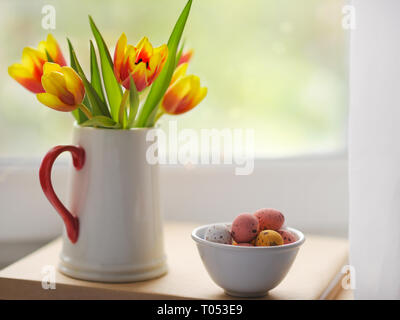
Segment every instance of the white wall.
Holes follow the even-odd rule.
[[[211,223],[217,221],[230,221],[238,214],[242,212],[252,212],[261,207],[274,207],[280,209],[285,214],[288,224],[305,231],[326,234],[347,235],[348,200],[347,195],[347,162],[344,156],[324,157],[268,160],[256,160],[254,174],[247,176],[234,176],[232,167],[200,167],[190,170],[185,170],[181,168],[163,168],[161,177],[162,189],[162,199],[164,206],[164,213],[167,218]]]
[[[251,212],[261,207],[273,207],[281,209],[285,213],[289,225],[299,228],[307,232],[314,232],[324,234],[335,234],[345,236],[347,232],[347,163],[345,155],[267,160],[256,160],[254,174],[247,176],[234,176],[234,166],[200,166],[190,169],[180,166],[162,166],[160,170],[161,198],[163,213],[166,220],[178,220],[209,223],[219,221],[230,221],[239,213],[247,211]],[[45,198],[41,190],[38,179],[39,160],[29,163],[7,162],[0,163],[0,242],[42,241],[57,236],[61,229],[60,219]],[[67,164],[62,162],[56,164],[53,175],[55,188],[61,199],[66,198]]]
[[[355,269],[356,287],[354,291],[356,299],[400,299],[400,237],[399,233],[400,217],[400,90],[399,82],[400,72],[400,0],[353,0],[356,14],[356,28],[351,34],[350,67],[350,124],[349,128],[350,208],[350,263]]]

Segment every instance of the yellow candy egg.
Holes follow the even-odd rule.
[[[257,237],[256,242],[256,246],[275,246],[282,245],[283,243],[283,239],[281,235],[277,232],[272,230],[263,230],[265,231],[261,231]]]

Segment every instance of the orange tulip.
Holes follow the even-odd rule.
[[[126,35],[123,33],[119,39],[116,46],[114,56],[114,72],[117,79],[127,90],[129,90],[130,82],[130,76],[132,76],[138,91],[141,91],[152,84],[162,70],[168,55],[168,49],[167,45],[163,45],[157,48],[153,48],[147,37],[143,37],[136,46],[128,45]]]
[[[178,66],[184,63],[189,63],[192,58],[193,54],[194,53],[192,49],[191,49],[187,51],[182,54],[178,62],[177,66]]]
[[[164,112],[175,115],[184,113],[192,109],[196,106],[203,100],[207,93],[207,87],[200,87],[200,81],[199,77],[192,75],[186,75],[188,64],[184,63],[177,67],[172,78],[171,83],[162,100],[161,105]]]
[[[52,61],[62,66],[67,65],[57,42],[51,34],[48,34],[46,41],[40,41],[37,49],[27,47],[23,49],[21,64],[14,64],[9,67],[8,70],[9,75],[28,90],[34,93],[41,93],[45,91],[42,85],[41,80],[43,72],[43,66],[48,60],[49,55]]]
[[[80,103],[82,103],[85,93],[83,82],[76,72],[71,68],[66,66],[62,67],[55,63],[46,62],[43,67],[43,75],[41,80],[45,93],[38,93],[37,98],[41,103],[55,110],[66,112],[72,111],[79,107],[82,108],[86,108]],[[86,113],[87,110],[81,110]]]

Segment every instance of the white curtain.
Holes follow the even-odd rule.
[[[400,299],[400,0],[353,0],[356,17],[356,28],[351,32],[350,43],[350,101],[349,146],[350,206],[350,263],[355,269],[355,299]]]

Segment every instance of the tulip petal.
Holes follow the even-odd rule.
[[[171,89],[175,92],[179,93],[179,96],[184,97],[194,91],[198,89],[200,85],[199,78],[193,75],[188,75],[177,80],[171,87]]]
[[[175,115],[184,113],[192,109],[202,101],[207,93],[207,88],[200,88],[200,80],[197,76],[189,75],[180,78],[173,83],[169,88],[164,96],[161,104],[166,113],[175,114]]]
[[[189,63],[192,58],[194,51],[191,49],[186,52],[182,54],[177,65],[179,66],[180,65],[184,63]]]
[[[64,103],[56,96],[52,94],[48,93],[39,93],[38,95],[37,93],[37,98],[40,102],[48,107],[49,107],[58,111],[67,112],[69,112],[74,110],[79,106],[75,105],[71,105],[73,106]]]
[[[54,71],[49,73],[44,74],[42,78],[42,85],[46,92],[56,96],[64,103],[68,105],[75,105],[75,98],[72,93],[68,91],[65,78],[63,74],[59,72]]]
[[[180,97],[176,94],[170,89],[168,89],[162,100],[161,105],[165,112],[169,114],[174,114],[180,100]]]
[[[174,72],[174,73],[171,80],[171,85],[177,80],[182,77],[185,76],[188,66],[188,64],[186,63],[182,63],[184,64],[179,65]]]
[[[48,34],[46,41],[41,41],[38,46],[38,50],[42,52],[43,53],[48,53],[53,61],[61,66],[65,66],[66,65],[66,61],[65,60],[58,44],[54,37],[50,34]]]
[[[136,46],[137,52],[136,58],[135,60],[135,64],[139,64],[141,62],[148,63],[150,59],[150,58],[153,54],[153,48],[147,37],[143,37],[138,43]]]
[[[158,76],[165,64],[168,53],[168,49],[167,45],[163,45],[153,50],[155,51],[152,57],[150,58],[148,72],[148,85],[152,84],[153,82]]]
[[[85,89],[82,81],[78,74],[71,68],[67,67],[63,67],[61,71],[61,73],[66,77],[64,77],[66,85],[67,90],[74,95],[75,104],[81,104],[85,94]]]
[[[126,50],[127,50],[127,38],[124,32],[122,34],[119,39],[115,48],[114,55],[114,72],[118,82],[121,82],[121,78],[120,76],[121,72],[121,68],[124,62]]]
[[[43,74],[47,74],[54,71],[57,72],[61,72],[62,70],[61,66],[55,63],[47,62],[43,65]]]
[[[148,72],[151,76],[152,75],[157,72],[157,69],[160,65],[162,61],[162,58],[160,53],[158,52],[151,56],[149,61],[148,64]]]
[[[136,58],[136,48],[131,45],[128,45],[124,59],[122,66],[121,73],[121,82],[126,80],[126,79],[130,77],[132,70],[135,70],[136,66],[135,62]]]
[[[9,74],[18,82],[29,90],[35,93],[40,93],[44,92],[44,88],[42,86],[41,80],[43,73],[44,64],[50,59],[59,64],[65,65],[65,60],[56,41],[53,36],[49,34],[46,41],[41,41],[38,46],[38,49],[27,47],[24,48],[22,53],[21,64],[15,64],[9,67]]]
[[[27,47],[26,46],[23,50],[22,54],[22,58],[21,60],[23,65],[28,66],[38,66],[42,67],[43,65],[47,60],[45,53],[43,53],[33,48]]]
[[[21,61],[23,66],[25,66],[31,73],[33,78],[37,79],[39,82],[43,73],[43,65],[47,60],[46,56],[44,54],[37,50],[32,48],[27,47],[23,49],[22,57]]]
[[[136,66],[136,67],[132,73],[132,76],[134,80],[137,91],[139,92],[143,90],[148,86],[148,82],[147,77],[146,68],[145,64],[141,63]],[[127,83],[124,82],[124,86],[129,89],[130,81],[129,83],[130,79],[129,76],[126,80]]]
[[[184,109],[188,99],[187,98],[191,89],[190,84],[190,78],[184,77],[175,82],[173,85],[171,85],[164,96],[162,103],[163,107],[167,113],[172,114],[177,114],[177,108]]]
[[[187,89],[186,94],[182,95],[181,99],[177,105],[175,110],[175,114],[181,114],[186,112],[190,110],[194,107],[193,101],[199,90],[200,86],[200,82],[198,78],[192,75],[191,75],[184,78],[185,85],[185,89]]]
[[[168,50],[167,44],[154,49],[148,39],[149,38],[143,37],[136,46],[128,45],[126,35],[122,34],[118,40],[114,55],[114,72],[117,80],[128,90],[130,86],[130,77],[132,76],[138,91],[141,91],[152,84],[161,71],[167,58]]]
[[[188,75],[190,76],[186,76],[190,84],[188,85],[190,86],[189,95],[191,99],[196,95],[200,88],[200,79],[198,76],[192,75]]]
[[[28,90],[34,93],[40,93],[44,92],[44,89],[40,81],[36,81],[38,80],[34,78],[33,79],[31,71],[26,68],[25,66],[18,64],[13,64],[8,68],[8,72],[10,76]]]
[[[52,58],[54,62],[58,63],[61,66],[66,66],[67,64],[60,48],[59,45],[55,39],[50,33],[47,38],[47,50]]]
[[[193,108],[199,104],[206,96],[208,92],[208,91],[207,87],[203,87],[201,88],[200,88],[197,94],[192,101],[192,108]]]
[[[153,55],[159,55],[160,57],[160,63],[163,64],[164,64],[167,58],[168,54],[168,46],[164,44],[165,45],[163,45],[159,47],[154,49]]]

